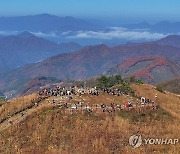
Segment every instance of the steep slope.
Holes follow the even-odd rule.
[[[117,46],[113,48],[116,51],[120,51],[125,54],[129,54],[129,57],[134,57],[139,55],[139,56],[156,55],[160,55],[172,58],[175,58],[180,55],[179,48],[178,48],[171,46],[162,46],[157,44],[153,42],[148,42],[150,43],[141,43],[137,44],[123,45]]]
[[[128,58],[129,57],[133,57],[149,55],[161,55],[172,58],[179,55],[180,53],[180,49],[168,46],[164,47],[152,44],[146,44],[144,45],[139,45],[131,47],[122,46],[111,48],[108,47],[104,45],[87,47],[77,52],[66,54],[59,55],[48,59],[39,63],[32,65],[25,66],[14,71],[11,73],[24,74],[26,77],[26,73],[29,77],[42,76],[50,76],[62,78],[78,79],[90,77],[101,74],[101,73],[114,66],[120,63],[124,59]]]
[[[180,47],[179,43],[180,45],[180,36],[178,35],[168,35],[168,36],[159,40],[150,42],[136,43],[128,43],[124,45],[130,48],[134,47],[136,50],[137,46],[141,47],[140,46],[144,47],[143,46],[151,45],[150,46],[154,45],[154,46],[158,45],[156,46],[164,46],[164,48],[163,49],[159,49],[159,51],[162,50],[166,51],[167,50],[172,50],[174,49],[169,49],[167,48],[172,47],[178,48]],[[176,56],[172,55],[171,58],[174,62],[175,61],[180,64],[180,55],[178,54],[174,55]],[[156,55],[156,53],[153,54]],[[165,53],[164,55],[166,56]]]
[[[1,52],[0,58],[0,62],[1,66],[0,73],[1,73],[10,69],[16,68],[25,64],[37,62],[47,58],[54,55],[66,52],[71,52],[71,51],[80,49],[79,45],[75,43],[68,43],[58,44],[54,42],[52,42],[43,38],[37,37],[34,35],[28,32],[24,32],[16,36],[11,36],[5,37],[0,40],[0,54]]]
[[[49,77],[48,76],[60,78],[64,79],[68,78],[73,79],[80,78],[84,78],[96,75],[100,73],[102,69],[106,69],[104,65],[106,65],[106,58],[110,53],[110,48],[106,47],[107,46],[101,45],[103,46],[87,47],[77,52],[70,53],[58,55],[59,56],[52,57],[44,61],[32,65],[28,65],[15,70],[10,73],[6,74],[6,79],[7,81],[9,77],[14,79],[18,79],[17,75],[18,76],[20,77],[24,77],[28,76],[30,77],[45,76]],[[112,61],[114,59],[109,58],[109,61]],[[12,74],[16,75],[14,76],[14,78]]]
[[[124,45],[129,46],[136,46],[142,44],[140,45],[149,44],[156,44],[162,46],[170,46],[179,48],[180,47],[179,43],[180,45],[180,35],[169,35],[159,40],[150,42],[136,43],[131,43],[129,42]]]
[[[166,46],[170,45],[168,46],[172,46],[180,48],[180,35],[172,35],[168,36],[160,40],[159,40],[155,42],[159,45]]]
[[[180,66],[178,65],[176,65],[169,61],[164,57],[160,56],[143,56],[141,57],[131,58],[124,61],[120,64],[108,70],[105,74],[110,75],[116,74],[120,74],[124,76],[128,76],[131,75],[135,76],[139,78],[143,78],[146,82],[151,83],[156,83],[162,81],[168,80],[174,77],[179,76],[180,76]]]
[[[52,78],[48,77],[50,78],[44,77],[38,77],[36,78],[35,78],[29,81],[29,82],[25,84],[24,88],[19,92],[20,94],[18,95],[22,96],[30,94],[34,92],[36,92],[40,90],[42,89],[40,88],[47,87],[48,87],[54,83],[61,82],[55,78]]]
[[[176,78],[175,78],[165,82],[159,84],[156,86],[162,87],[162,89],[168,91],[172,93],[180,94],[180,77]]]

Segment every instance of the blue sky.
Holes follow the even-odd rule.
[[[180,0],[0,0],[0,16],[12,16],[29,15],[47,13],[56,15],[61,16],[71,16],[85,18],[104,18],[110,19],[127,18],[131,19],[131,18],[139,20],[178,20],[180,21]]]

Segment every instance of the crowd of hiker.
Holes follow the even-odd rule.
[[[133,111],[142,112],[145,108],[154,110],[158,110],[159,106],[152,100],[148,98],[144,97],[139,97],[136,102],[128,101],[123,103],[116,102],[118,103],[112,103],[108,104],[104,102],[99,104],[93,104],[93,105],[89,103],[87,104],[78,100],[76,103],[68,103],[68,101],[66,98],[67,102],[60,102],[57,100],[53,99],[53,100],[49,102],[51,103],[55,106],[64,109],[65,111],[69,111],[72,114],[80,111],[83,112],[93,113],[91,112],[99,113],[97,112],[104,113],[108,113],[112,115],[117,111],[122,111],[126,110]],[[122,89],[99,88],[95,87],[91,88],[75,87],[76,86],[69,87],[65,87],[55,86],[57,87],[50,88],[46,88],[40,91],[39,92],[39,96],[37,100],[33,100],[31,104],[17,111],[15,111],[11,114],[10,114],[6,117],[0,119],[0,123],[19,113],[20,113],[22,118],[23,118],[25,114],[24,111],[33,107],[34,106],[38,106],[41,101],[52,96],[55,98],[58,96],[63,97],[65,97],[69,99],[73,99],[75,97],[73,96],[93,95],[98,97],[100,95],[104,93],[115,96],[127,95],[129,94],[125,93]],[[12,124],[11,120],[8,124]]]
[[[98,104],[94,105],[85,104],[84,102],[79,102],[71,104],[67,103],[60,103],[57,101],[53,99],[51,103],[52,103],[56,106],[67,109],[72,113],[78,111],[88,111],[86,112],[102,111],[103,113],[107,112],[112,114],[113,113],[118,110],[132,110],[136,109],[139,112],[141,112],[143,107],[148,107],[154,110],[158,109],[158,107],[153,100],[148,99],[150,98],[140,97],[137,102],[128,101],[124,103],[112,103],[109,105],[108,105],[105,103]],[[59,87],[57,86],[53,88],[46,88],[39,92],[39,95],[51,96],[66,96],[66,98],[73,99],[74,96],[79,95],[77,96],[89,95],[93,95],[98,96],[103,93],[107,93],[107,94],[116,96],[127,95],[122,89],[99,88],[95,87],[91,88],[75,87],[76,86],[70,87]]]
[[[78,95],[80,96],[85,94],[89,94],[98,96],[100,93],[104,93],[103,92],[108,94],[120,96],[124,94],[127,95],[129,95],[122,89],[117,89],[103,88],[99,88],[95,87],[91,88],[86,88],[80,87],[80,88],[73,86],[68,88],[66,87],[61,87],[57,86],[53,88],[46,88],[39,92],[39,95],[54,96],[67,96]]]
[[[53,99],[50,103],[51,103],[55,106],[57,106],[64,109],[69,109],[70,112],[82,111],[93,112],[99,112],[99,111],[103,113],[107,112],[110,113],[114,113],[116,111],[120,111],[129,110],[129,111],[133,110],[138,112],[142,112],[144,108],[152,109],[153,110],[157,110],[158,108],[158,106],[154,104],[153,100],[151,103],[145,104],[143,103],[145,102],[138,102],[135,104],[129,101],[124,104],[116,103],[118,104],[112,103],[110,103],[110,105],[105,104],[107,103],[96,104],[90,105],[89,103],[87,104],[83,103],[85,102],[70,103],[64,102],[66,103],[60,103],[57,101]]]

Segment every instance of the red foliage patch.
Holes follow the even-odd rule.
[[[123,68],[123,70],[127,70],[131,67],[135,65],[139,62],[145,61],[149,60],[147,61],[151,60],[152,62],[144,68],[139,70],[140,71],[135,72],[133,75],[139,78],[145,78],[148,82],[152,82],[153,80],[152,76],[150,72],[155,68],[159,66],[164,66],[168,65],[169,62],[168,61],[165,57],[159,56],[142,56],[144,57],[131,58],[125,61],[121,64],[121,68]]]

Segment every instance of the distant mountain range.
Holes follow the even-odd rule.
[[[174,41],[170,41],[174,36],[155,42],[133,44],[121,45],[113,47],[112,48],[105,45],[92,46],[88,46],[79,50],[80,51],[70,53],[62,54],[52,57],[40,62],[34,64],[26,65],[4,74],[0,75],[0,87],[4,92],[12,90],[16,91],[17,85],[21,84],[23,89],[26,83],[34,78],[39,77],[54,77],[60,79],[83,79],[97,76],[102,74],[112,68],[120,64],[124,61],[128,61],[129,58],[133,58],[145,56],[159,56],[162,58],[153,58],[141,60],[141,59],[133,64],[132,65],[133,67],[135,63],[143,61],[147,61],[146,65],[153,66],[149,70],[146,70],[150,72],[155,69],[154,73],[157,73],[165,69],[164,73],[167,74],[169,70],[169,77],[174,77],[179,75],[173,72],[178,70],[179,66],[178,62],[180,58],[180,48],[174,47],[173,46]],[[166,78],[159,78],[151,80],[146,80],[151,83],[158,82],[162,82]],[[168,40],[165,46],[164,45],[159,45],[159,42],[165,41],[163,40]],[[161,60],[165,62],[161,66],[159,63]],[[154,67],[154,62],[156,65],[155,61],[158,64]],[[127,71],[130,71],[131,67],[129,67]],[[139,77],[142,77],[142,73],[140,73]],[[151,64],[148,64],[150,60]],[[159,68],[160,65],[160,69],[156,69],[155,68]],[[111,74],[117,74],[115,72]],[[142,64],[144,67],[146,66]],[[166,65],[168,68],[166,69]],[[132,73],[126,74],[128,75]]]
[[[71,42],[69,43],[58,44],[40,37],[36,37],[36,36],[28,32],[23,32],[16,36],[13,35],[1,38],[0,41],[0,54],[1,52],[0,59],[0,73],[7,72],[7,71],[21,66],[30,63],[32,63],[40,61],[52,56],[63,53],[75,51],[73,50],[78,50],[82,47],[79,44]]]
[[[125,27],[129,29],[148,29],[152,32],[165,33],[170,34],[175,33],[179,33],[180,31],[180,22],[171,22],[165,21],[161,21],[155,24],[150,24],[147,22],[143,22],[136,24],[121,25],[123,26],[121,27]]]
[[[87,21],[71,17],[62,17],[46,14],[42,14],[41,15],[14,17],[0,17],[0,90],[6,94],[9,93],[17,94],[23,91],[23,93],[30,92],[28,90],[32,83],[35,83],[33,87],[40,83],[44,85],[46,81],[51,83],[51,79],[57,78],[61,80],[68,79],[83,79],[97,76],[105,73],[113,74],[120,73],[123,75],[130,75],[134,74],[139,77],[144,77],[147,82],[152,83],[157,83],[167,79],[153,75],[153,73],[165,76],[169,78],[178,76],[178,72],[180,64],[180,35],[173,35],[180,33],[180,22],[159,22],[156,24],[151,24],[144,22],[137,24],[120,25],[116,27],[106,26],[97,26],[96,22],[92,23]],[[123,62],[129,63],[132,61],[137,61],[127,68],[121,68]],[[112,44],[118,44],[129,41],[130,43],[110,47],[102,43]],[[99,44],[97,45],[83,47],[77,43],[78,41],[83,44]],[[56,42],[50,41],[48,37],[53,37]],[[156,38],[161,38],[164,36],[168,36],[162,39],[158,40]],[[70,43],[55,43],[60,41]],[[160,64],[158,64],[162,61],[166,62],[160,65]],[[147,42],[147,40],[157,40],[157,41],[151,41]],[[140,41],[145,43],[134,43]],[[147,67],[149,68],[144,71],[142,71]],[[161,74],[164,70],[165,75]],[[132,68],[138,69],[132,71]],[[7,36],[7,35],[12,34],[14,35]],[[156,66],[153,65],[155,62]]]
[[[42,14],[38,15],[21,16],[15,17],[0,17],[0,31],[23,31],[42,32],[46,33],[51,32],[57,32],[78,31],[96,31],[101,29],[106,28],[107,24],[104,28],[103,25],[99,26],[98,27],[99,23],[98,21],[92,23],[88,21],[80,19],[75,18],[70,16],[62,17],[57,16],[48,14]],[[155,24],[150,24],[147,22],[143,22],[136,24],[123,24],[118,26],[123,27],[125,27],[129,29],[148,29],[153,32],[166,33],[170,34],[173,33],[179,33],[180,31],[180,22],[175,22],[161,21]],[[111,23],[110,25],[107,26],[111,26]]]
[[[98,28],[98,26],[83,20],[74,18],[72,17],[60,17],[52,15],[46,14],[42,14],[40,15],[28,16],[10,17],[0,17],[0,31],[24,31],[43,32],[45,33],[50,32],[60,32],[71,31],[90,30],[97,30]]]
[[[109,25],[105,24],[99,24],[99,21],[95,20],[87,19],[80,19],[72,17],[61,17],[53,15],[47,14],[42,14],[38,15],[34,15],[14,17],[0,17],[0,35],[12,35],[20,33],[24,31],[28,31],[34,34],[56,42],[75,42],[84,46],[89,45],[106,44],[112,46],[129,42],[139,42],[157,40],[164,37],[168,35],[179,34],[180,30],[180,22],[174,22],[162,21],[155,24],[150,24],[146,22],[135,24],[118,24],[116,25],[109,23]]]

